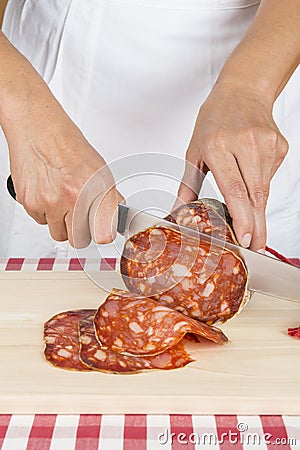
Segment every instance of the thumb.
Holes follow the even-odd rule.
[[[104,194],[100,194],[94,199],[89,211],[89,223],[90,231],[93,241],[98,244],[107,244],[111,242],[115,239],[117,230],[117,217],[118,195],[114,186],[108,192]]]

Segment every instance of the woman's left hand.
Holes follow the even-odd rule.
[[[233,221],[233,226],[239,243],[245,247],[249,247],[253,250],[263,252],[266,244],[266,222],[265,213],[271,179],[283,161],[288,151],[288,144],[277,127],[272,116],[272,105],[265,101],[262,95],[236,83],[221,85],[217,83],[200,110],[186,155],[186,166],[184,175],[179,188],[176,206],[180,204],[195,200],[198,196],[203,179],[208,170],[211,171],[224,198]]]

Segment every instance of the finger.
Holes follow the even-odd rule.
[[[46,216],[44,212],[41,212],[42,210],[28,204],[24,205],[23,203],[23,206],[27,214],[31,216],[38,224],[42,225],[46,225],[47,223],[47,221]]]
[[[235,158],[232,154],[226,153],[222,155],[218,152],[218,157],[213,160],[207,162],[208,165],[213,174],[217,184],[224,198],[233,222],[233,226],[238,242],[245,247],[249,247],[252,239],[254,224],[254,220],[253,213],[248,196],[248,192]]]
[[[45,214],[37,213],[33,213],[26,210],[27,213],[40,225],[47,225],[47,221],[46,216]]]
[[[67,230],[68,238],[70,245],[74,248],[79,249],[86,248],[90,244],[91,240],[91,236],[90,231],[88,214],[90,206],[89,190],[84,187],[83,188],[77,198],[74,208],[70,208],[64,218]]]
[[[276,142],[274,136],[265,143],[265,148],[269,151],[262,153],[266,156],[263,165],[262,173],[265,207],[263,212],[255,211],[254,215],[255,219],[255,227],[256,231],[251,245],[251,249],[265,254],[265,249],[267,238],[267,232],[265,212],[268,198],[269,196],[270,184],[271,180],[282,163],[288,152],[289,146],[288,142],[277,129]]]
[[[250,249],[261,253],[265,253],[265,251],[267,232],[266,223],[265,210],[261,211],[255,211],[254,209],[254,228]]]
[[[73,212],[71,211],[68,212],[65,217],[65,221],[69,243],[73,248],[80,249],[85,248],[89,245],[91,241],[91,237],[89,225],[88,211],[88,207],[82,208],[76,207]]]
[[[241,172],[248,191],[249,198],[253,213],[254,223],[252,238],[250,248],[261,253],[265,253],[265,249],[267,236],[266,217],[266,206],[269,194],[270,182],[271,176],[270,167],[266,167],[262,162],[263,161],[256,159],[253,155],[252,160],[253,165],[249,166],[249,157],[247,160],[248,168],[246,165],[246,160],[239,163]]]
[[[90,209],[89,214],[89,220],[90,232],[93,240],[98,244],[106,244],[111,242],[115,239],[117,230],[117,207],[118,201],[117,192],[115,188],[111,188],[105,195],[101,194],[96,197],[93,202]]]
[[[192,201],[197,200],[203,181],[208,170],[204,163],[199,165],[190,161],[186,160],[185,165],[185,169],[184,174],[177,193],[177,197],[172,209],[173,210],[182,205]]]
[[[51,236],[55,241],[62,242],[67,240],[68,239],[68,235],[66,226],[63,216],[61,219],[53,218],[49,217],[46,213],[46,219],[48,224],[49,230]]]
[[[262,152],[252,151],[250,149],[244,148],[235,154],[237,162],[240,171],[244,182],[246,186],[251,207],[253,211],[253,215],[254,223],[252,237],[250,248],[255,251],[263,252],[266,244],[266,219],[265,215],[266,205],[269,193],[270,173],[270,168],[264,167],[261,157]],[[249,159],[249,153],[251,156]]]

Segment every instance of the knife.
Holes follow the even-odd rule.
[[[149,227],[158,226],[162,226],[174,229],[186,235],[227,249],[237,254],[244,262],[248,271],[250,289],[270,296],[287,300],[300,302],[300,268],[284,262],[218,238],[188,227],[172,223],[156,216],[143,211],[138,210],[123,204],[118,204],[118,220],[117,231],[126,238],[128,238],[137,233]],[[15,199],[16,195],[11,175],[7,180],[7,188],[12,197]]]
[[[275,297],[287,300],[300,302],[300,268],[287,263],[242,247],[191,228],[175,224],[155,216],[146,212],[137,210],[126,205],[119,204],[118,209],[118,232],[128,238],[137,233],[149,227],[158,226],[163,226],[168,228],[172,228],[186,235],[227,249],[237,254],[244,262],[247,268],[249,277],[249,287],[251,290]]]

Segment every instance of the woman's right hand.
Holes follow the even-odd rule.
[[[17,142],[13,139],[8,139],[11,158],[11,171],[16,193],[16,200],[21,203],[27,212],[38,224],[47,224],[51,235],[56,241],[63,241],[68,240],[73,247],[80,248],[86,247],[92,239],[97,243],[109,243],[114,239],[116,231],[116,214],[117,202],[120,196],[116,191],[112,175],[104,160],[87,141],[71,121],[64,126],[64,130],[59,132],[43,128],[38,120],[32,126],[32,137]]]
[[[78,249],[88,245],[92,239],[97,243],[109,243],[114,239],[116,232],[116,220],[117,202],[123,199],[116,190],[113,177],[104,160],[88,142],[54,97],[45,83],[29,63],[5,38],[0,31],[0,56],[4,63],[0,81],[0,124],[3,129],[9,146],[11,173],[15,188],[17,201],[22,204],[28,214],[40,224],[47,224],[51,235],[57,241],[69,240],[70,244]]]

